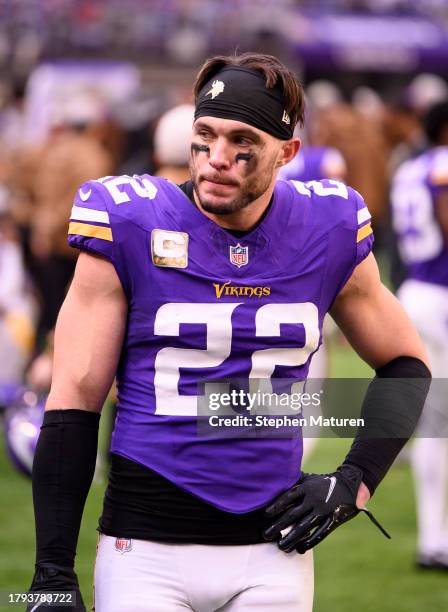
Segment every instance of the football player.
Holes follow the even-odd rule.
[[[403,421],[414,426],[420,412],[430,376],[423,346],[398,301],[382,286],[371,249],[373,239],[368,208],[359,194],[338,181],[303,183],[276,180],[278,170],[295,156],[301,143],[292,133],[303,116],[303,90],[294,74],[271,55],[247,54],[212,58],[201,67],[195,83],[195,114],[191,142],[190,181],[180,186],[148,175],[107,177],[81,185],[76,196],[69,227],[69,244],[81,250],[75,275],[57,323],[53,380],[34,462],[33,483],[37,547],[33,592],[75,591],[79,611],[84,609],[73,567],[81,515],[94,470],[100,410],[113,379],[117,377],[118,407],[112,442],[112,465],[99,527],[100,533],[95,571],[95,608],[97,612],[200,610],[311,611],[313,594],[312,547],[363,508],[409,435],[403,434]],[[320,345],[323,318],[329,309],[355,348],[377,371],[362,407],[364,416],[386,432],[388,438],[357,435],[349,454],[334,474],[308,475],[300,473],[302,445],[300,435],[207,435],[198,430],[198,406],[206,381],[245,379],[305,380],[312,355]],[[396,377],[412,380],[404,392]]]
[[[391,197],[394,227],[397,234],[400,257],[406,266],[407,278],[398,290],[398,296],[422,337],[431,360],[434,376],[443,379],[446,375],[448,360],[448,198],[448,102],[443,102],[431,107],[424,119],[425,132],[431,147],[424,153],[415,158],[405,162],[399,167],[393,182]],[[446,397],[440,384],[431,389],[428,413],[423,420],[412,449],[414,476],[416,485],[418,526],[419,535],[418,540],[417,565],[423,568],[448,570],[447,494],[448,474],[448,441],[443,426],[447,416]]]
[[[279,170],[278,174],[278,178],[282,180],[298,180],[304,182],[314,180],[333,179],[345,182],[347,173],[347,169],[345,161],[343,157],[339,151],[332,147],[307,145],[301,147],[294,159]]]

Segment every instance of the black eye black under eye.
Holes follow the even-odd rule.
[[[191,146],[191,151],[196,153],[203,152],[209,153],[210,151],[210,149],[208,145],[201,144],[197,143],[192,143]]]
[[[235,161],[237,162],[241,160],[244,161],[250,161],[253,157],[254,154],[249,152],[247,153],[238,153],[235,157]]]

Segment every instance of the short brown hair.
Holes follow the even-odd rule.
[[[257,53],[248,52],[240,55],[222,56],[215,56],[205,61],[197,74],[193,89],[195,104],[201,90],[206,83],[225,66],[242,66],[259,72],[264,76],[267,88],[273,88],[278,82],[282,89],[285,100],[286,111],[290,116],[293,129],[298,123],[303,126],[305,100],[303,88],[296,75],[274,56]]]

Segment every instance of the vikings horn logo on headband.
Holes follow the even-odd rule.
[[[211,99],[213,99],[223,92],[224,91],[225,83],[220,80],[217,80],[213,81],[211,89],[204,95],[207,95],[211,94]]]
[[[289,114],[285,110],[283,111],[282,122],[288,125],[290,125],[290,121],[291,122]]]

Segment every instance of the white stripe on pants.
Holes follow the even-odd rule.
[[[267,543],[252,545],[228,546],[185,544],[170,544],[139,540],[132,540],[131,551],[121,552],[115,548],[116,537],[101,535],[99,540],[95,570],[95,612],[171,612],[191,610],[198,612],[235,612],[239,611],[268,612],[311,612],[313,597],[313,563],[312,550],[302,556],[296,553],[286,554],[279,550],[275,544]]]

